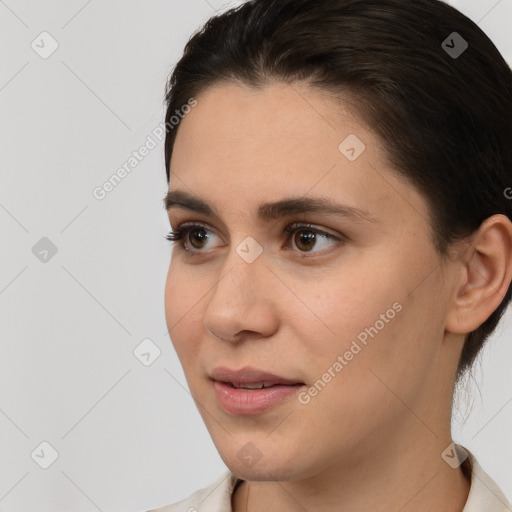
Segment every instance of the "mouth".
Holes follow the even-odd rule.
[[[285,386],[283,385],[292,386],[297,386],[302,385],[301,383],[293,384],[287,384],[276,382],[277,383],[261,382],[248,383],[232,382],[218,381],[231,387],[235,389],[252,390],[266,389],[278,386]]]
[[[220,382],[230,386],[236,389],[246,389],[250,390],[268,388],[278,386],[291,386],[304,385],[304,382],[297,379],[282,377],[272,373],[250,367],[245,367],[239,370],[233,370],[226,367],[217,367],[212,371],[210,376],[212,380]]]
[[[223,367],[214,369],[210,376],[218,403],[226,412],[232,415],[251,415],[260,414],[288,400],[297,393],[297,389],[305,385],[302,381],[280,376],[267,372],[248,367],[237,370],[233,370]]]

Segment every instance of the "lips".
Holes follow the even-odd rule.
[[[245,367],[239,370],[235,370],[224,367],[215,367],[211,373],[211,378],[216,381],[225,383],[234,388],[241,389],[257,389],[268,388],[276,386],[285,386],[304,385],[301,381],[279,376],[268,372],[256,369],[252,367]]]
[[[239,370],[233,370],[226,367],[217,367],[211,373],[212,388],[218,404],[227,414],[240,416],[263,414],[272,408],[291,400],[297,394],[304,383],[298,380],[278,375],[250,367],[245,367]]]

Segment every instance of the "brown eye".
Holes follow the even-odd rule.
[[[343,245],[346,239],[342,236],[337,236],[321,230],[310,224],[296,223],[286,227],[285,230],[293,241],[292,246],[293,244],[296,248],[295,252],[304,253],[312,253],[312,255],[320,254],[324,253],[321,249],[332,247],[338,245]],[[321,250],[312,250],[314,249],[319,249]]]
[[[186,252],[191,256],[204,253],[207,245],[211,238],[215,238],[216,236],[210,229],[203,225],[195,223],[191,224],[183,223],[177,229],[173,229],[165,238],[173,243],[180,243],[175,247]]]
[[[294,251],[306,257],[306,253],[312,253],[312,255],[321,254],[326,252],[320,249],[345,245],[346,239],[343,235],[335,235],[319,229],[312,225],[301,223],[297,223],[288,226],[283,230],[289,235],[287,240],[288,246],[293,239]],[[205,226],[195,223],[191,224],[185,223],[179,226],[176,230],[169,233],[165,238],[173,242],[180,242],[178,248],[185,251],[191,256],[200,255],[207,252],[206,247],[211,238],[217,237],[214,232]]]
[[[299,230],[295,232],[294,241],[297,247],[301,250],[305,251],[309,251],[314,248],[316,241],[316,233],[310,230]]]
[[[186,237],[191,244],[195,249],[203,249],[203,244],[207,241],[209,237],[206,233],[206,229],[202,227],[198,227],[200,228],[195,228],[188,231]],[[197,241],[197,246],[196,244]]]

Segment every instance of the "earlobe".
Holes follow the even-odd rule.
[[[496,214],[486,219],[481,225],[465,254],[464,260],[459,263],[464,267],[447,316],[445,329],[450,332],[462,334],[472,332],[487,320],[492,313],[498,308],[509,288],[512,278],[512,223],[509,218],[501,214]]]

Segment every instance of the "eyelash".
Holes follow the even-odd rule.
[[[177,245],[180,249],[187,252],[191,256],[199,255],[205,252],[207,252],[200,249],[191,250],[186,248],[185,242],[189,233],[195,229],[202,228],[207,231],[211,231],[207,226],[201,223],[188,224],[184,223],[179,225],[175,231],[171,231],[165,236],[166,240],[171,241],[171,243],[181,241],[181,243]],[[284,231],[290,235],[300,231],[308,231],[335,241],[337,245],[343,245],[346,240],[344,237],[338,237],[317,228],[310,224],[304,223],[295,223],[286,227]],[[309,257],[308,252],[298,252],[305,257]],[[312,255],[317,255],[322,253],[313,252]]]

